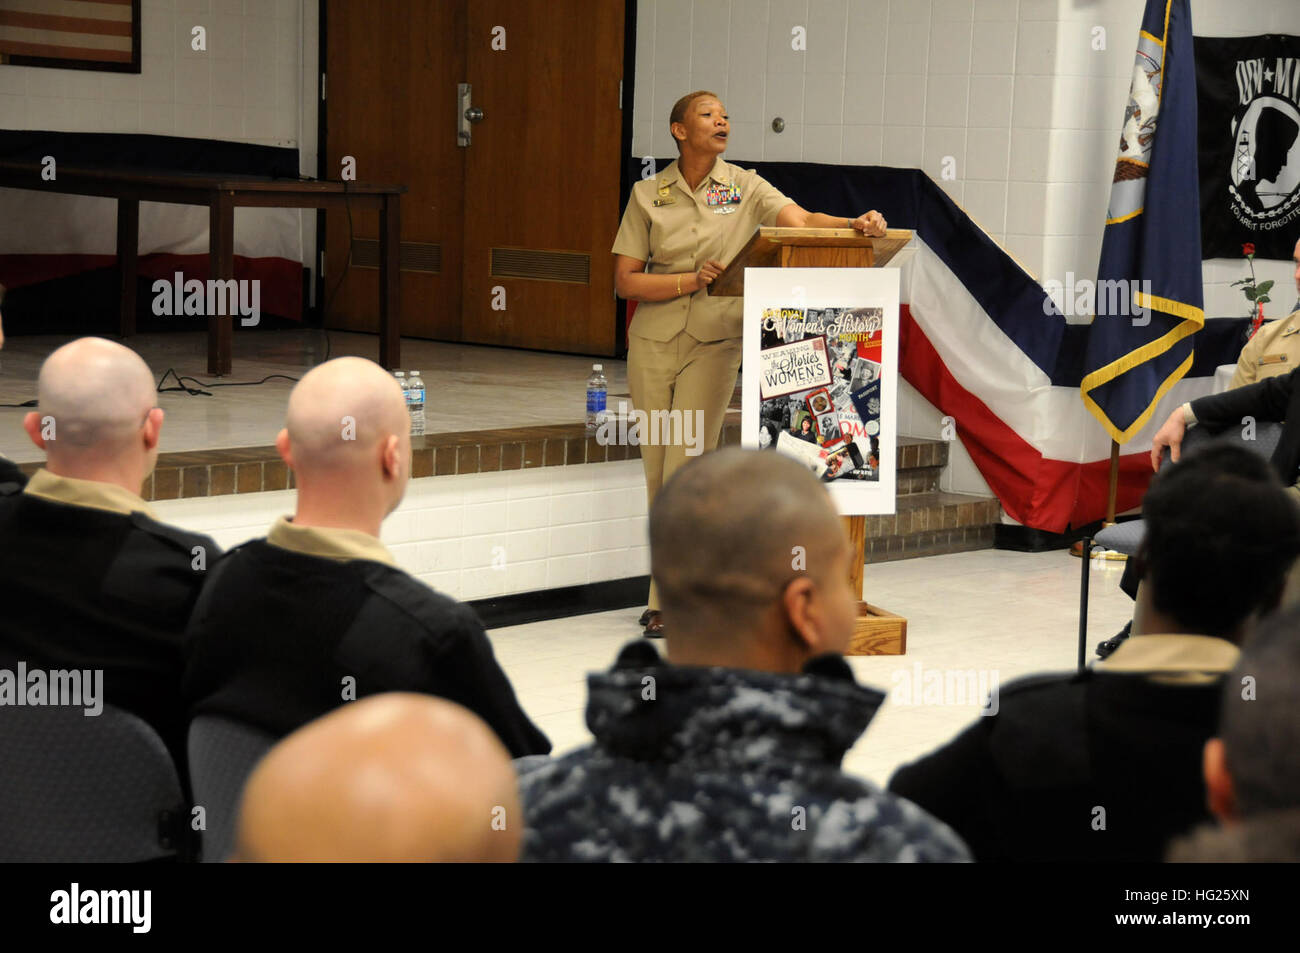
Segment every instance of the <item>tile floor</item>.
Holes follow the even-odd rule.
[[[1035,554],[987,550],[866,566],[866,591],[870,601],[908,618],[908,653],[904,656],[852,658],[850,662],[860,682],[897,696],[887,701],[845,761],[845,770],[883,786],[896,767],[935,749],[978,717],[978,704],[899,705],[903,685],[915,680],[916,665],[921,666],[923,680],[930,671],[984,671],[992,684],[1004,684],[1024,674],[1073,669],[1077,645],[1079,561],[1063,551]],[[622,644],[637,636],[637,608],[497,629],[490,633],[498,658],[514,685],[524,708],[550,737],[558,754],[590,741],[584,718],[586,672],[609,667]],[[1132,602],[1117,589],[1123,563],[1112,562],[1093,570],[1089,611],[1089,659],[1096,643],[1116,633],[1131,615]]]

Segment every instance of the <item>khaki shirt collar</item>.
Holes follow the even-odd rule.
[[[396,561],[379,539],[359,530],[329,527],[296,526],[289,517],[281,517],[274,523],[267,536],[268,543],[281,548],[306,555],[342,561],[359,560],[373,561],[396,567]]]
[[[1280,337],[1286,337],[1296,333],[1300,333],[1300,308],[1298,308],[1286,319],[1287,325],[1281,332]]]
[[[1147,674],[1157,681],[1176,683],[1208,683],[1231,671],[1239,659],[1241,649],[1227,640],[1209,636],[1180,634],[1174,635],[1153,634],[1131,637],[1123,642],[1110,657],[1094,664],[1094,669],[1110,674]]]
[[[722,157],[718,156],[712,169],[708,177],[720,184],[729,184],[732,180],[732,176],[728,173],[726,164]]]
[[[678,160],[673,160],[657,178],[657,187],[664,188],[680,180],[685,191],[686,184],[680,173]],[[706,178],[722,184],[729,184],[733,178],[727,169],[727,164],[721,155],[715,159],[714,166]]]
[[[60,503],[108,511],[124,515],[134,512],[140,512],[151,518],[156,518],[147,503],[138,495],[116,484],[61,476],[42,468],[33,473],[22,492],[43,499]]]

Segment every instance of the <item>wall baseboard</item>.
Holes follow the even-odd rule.
[[[645,605],[650,579],[649,574],[636,577],[485,598],[466,602],[479,616],[485,628],[490,629],[619,609],[641,608]]]

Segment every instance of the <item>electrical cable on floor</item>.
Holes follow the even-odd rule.
[[[240,386],[256,386],[277,378],[297,382],[299,378],[288,375],[276,373],[268,375],[258,381],[237,381],[203,382],[191,376],[178,375],[174,368],[170,368],[161,376],[156,391],[161,393],[182,391],[192,396],[213,396],[210,392],[201,388],[233,387]],[[175,378],[177,386],[163,388],[163,384],[169,376]],[[197,386],[192,388],[185,385],[185,381],[191,381]]]
[[[259,385],[276,378],[297,382],[299,378],[281,374],[271,374],[257,381],[235,382],[204,382],[192,377],[178,375],[173,367],[168,369],[159,380],[157,393],[174,392],[183,392],[192,396],[213,396],[206,388]],[[332,305],[351,268],[354,237],[354,226],[349,193],[344,180],[344,191],[348,222],[348,254],[343,270],[333,288],[324,301],[322,311],[322,324],[328,318]],[[325,341],[325,353],[320,363],[328,362],[331,352],[331,340],[327,327],[321,326]],[[177,386],[163,388],[168,376],[175,378]],[[185,381],[192,381],[197,387],[187,387]],[[35,406],[34,400],[26,404],[12,406]],[[316,181],[301,176],[302,180]]]

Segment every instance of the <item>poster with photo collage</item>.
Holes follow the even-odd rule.
[[[843,515],[894,513],[895,504],[896,384],[899,279],[897,269],[879,269],[747,269],[742,374],[742,423],[744,444],[789,455],[805,464],[827,487]]]

